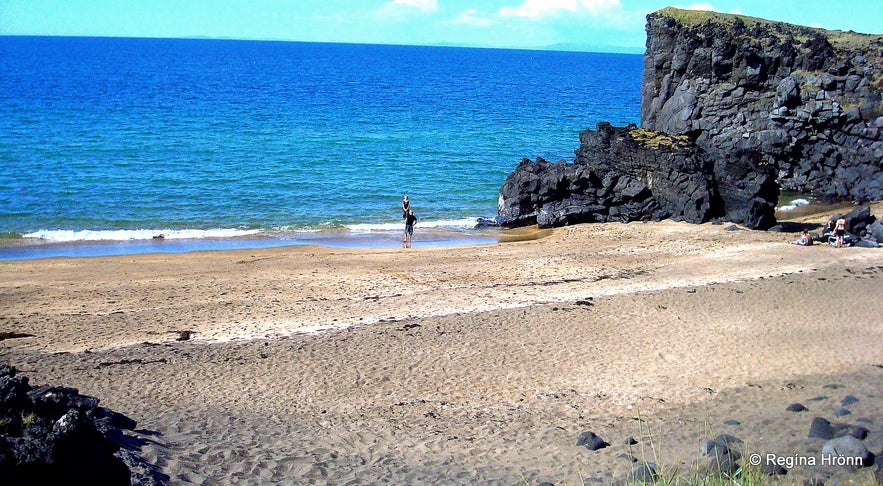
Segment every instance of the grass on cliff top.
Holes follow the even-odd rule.
[[[684,135],[676,136],[667,134],[662,132],[639,128],[629,131],[629,136],[644,147],[656,149],[662,146],[676,148],[683,148],[690,145],[690,138]]]
[[[672,18],[683,25],[690,27],[702,24],[709,21],[721,24],[732,25],[737,18],[742,20],[748,29],[758,25],[771,28],[776,25],[783,26],[799,41],[806,40],[808,31],[814,31],[828,38],[832,45],[847,48],[851,46],[866,47],[875,42],[883,42],[883,34],[866,34],[849,31],[829,30],[774,21],[749,16],[697,10],[686,10],[673,7],[667,7],[655,12],[660,15]]]

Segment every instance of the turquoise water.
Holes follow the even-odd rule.
[[[401,225],[399,205],[403,194],[409,194],[422,231],[454,232],[470,236],[477,217],[495,217],[499,186],[523,157],[572,160],[579,131],[606,120],[618,125],[639,122],[642,58],[636,55],[428,47],[204,40],[0,37],[0,233],[10,243],[0,258],[9,258],[9,247],[36,246],[46,254],[47,243],[119,242],[116,252],[140,252],[134,241],[146,242],[156,236],[204,246],[207,241],[234,239],[245,247],[270,238],[288,244],[350,240],[357,245],[367,244],[364,235],[381,235],[378,245],[391,244]]]

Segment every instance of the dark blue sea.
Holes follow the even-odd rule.
[[[640,55],[434,47],[210,40],[37,37],[0,37],[0,259],[270,246],[305,243],[383,247],[400,244],[402,195],[408,194],[419,220],[414,246],[490,240],[494,234],[474,229],[477,217],[495,217],[499,186],[523,157],[573,160],[579,131],[606,120],[616,125],[639,123],[642,59]]]

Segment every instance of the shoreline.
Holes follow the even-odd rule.
[[[527,233],[536,239],[479,246],[401,249],[347,249],[311,246],[208,252],[0,261],[0,321],[4,330],[32,336],[0,340],[0,354],[36,384],[72,386],[138,421],[149,441],[141,453],[180,484],[225,481],[240,484],[294,481],[307,484],[455,484],[576,483],[592,477],[606,484],[624,476],[632,466],[617,457],[625,452],[658,461],[666,468],[692,469],[701,439],[725,431],[764,451],[790,456],[822,445],[804,438],[814,415],[844,422],[867,416],[871,451],[883,449],[883,356],[879,318],[883,313],[883,253],[878,249],[791,246],[793,234],[727,230],[724,225],[667,222],[581,225]],[[575,445],[583,431],[594,431],[612,445],[596,453]],[[859,398],[851,417],[834,419],[835,406],[847,393]],[[794,468],[786,480],[832,474],[841,472]],[[810,414],[787,414],[784,407],[799,401],[810,407]],[[631,435],[640,442],[630,450],[622,441]],[[826,216],[818,214],[798,222],[815,224]]]
[[[392,249],[401,247],[401,232],[387,231],[362,232],[319,231],[285,236],[260,234],[237,237],[216,237],[171,239],[158,237],[150,239],[134,240],[54,241],[36,240],[21,238],[10,238],[0,239],[0,261],[8,261],[50,258],[82,258],[165,253],[176,254],[207,251],[222,251],[253,250],[316,245],[330,248],[351,249]],[[459,231],[428,229],[419,231],[414,241],[414,248],[440,248],[482,245],[536,238],[530,234],[538,231],[527,229],[506,230],[499,227],[479,230]]]
[[[225,232],[246,233],[236,236],[219,236],[164,238],[163,231],[132,230],[140,234],[139,238],[55,241],[32,238],[0,238],[0,261],[11,261],[50,258],[81,258],[166,253],[177,254],[206,251],[253,250],[314,245],[343,249],[392,249],[401,247],[401,231],[387,229],[390,223],[379,225],[385,229],[349,230],[342,228],[289,233],[259,232],[255,233],[243,230],[193,230],[188,232],[221,233]],[[516,228],[491,227],[454,229],[445,226],[430,226],[418,229],[414,244],[415,248],[445,248],[515,242],[545,237],[552,234],[553,229],[539,229],[535,226]],[[849,212],[854,206],[844,203],[824,203],[806,199],[798,194],[789,194],[786,199],[809,202],[776,213],[780,222],[810,218],[822,212]]]

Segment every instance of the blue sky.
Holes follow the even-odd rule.
[[[196,37],[334,42],[532,48],[563,46],[585,50],[643,52],[645,15],[666,6],[735,13],[812,26],[869,33],[883,33],[883,0],[850,0],[842,2],[827,0],[782,1],[778,0],[713,0],[701,3],[675,0],[277,0],[0,0],[0,35],[71,35],[139,37]]]

